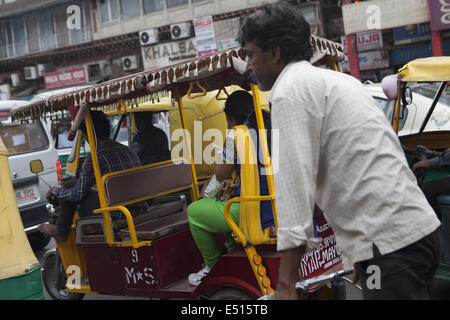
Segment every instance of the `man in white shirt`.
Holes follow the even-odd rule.
[[[304,252],[318,245],[321,240],[314,237],[313,214],[315,203],[322,209],[329,224],[335,232],[338,246],[342,255],[345,269],[355,266],[355,282],[359,274],[365,299],[429,299],[429,286],[439,263],[440,251],[438,228],[440,223],[418,187],[414,176],[409,168],[398,139],[382,112],[358,80],[345,74],[312,66],[309,62],[312,55],[309,27],[298,8],[285,2],[264,5],[241,24],[240,40],[248,58],[247,70],[262,90],[272,90],[269,99],[271,103],[272,127],[279,132],[279,152],[278,172],[274,175],[275,191],[278,215],[278,250],[282,252],[277,289],[271,298],[278,299],[297,299],[295,283],[298,279],[299,261]],[[370,290],[365,284],[373,264],[381,271],[380,287]]]

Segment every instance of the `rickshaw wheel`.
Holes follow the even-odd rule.
[[[238,289],[232,288],[222,288],[213,293],[209,299],[212,300],[254,300],[255,298],[248,294]]]
[[[58,261],[58,255],[55,253],[48,255],[45,260],[42,266],[42,278],[43,284],[47,292],[53,300],[82,300],[85,294],[69,292],[64,288],[58,288],[57,285],[58,277],[60,277],[62,272],[64,272],[64,269],[59,270],[58,266],[62,265],[60,261]],[[63,274],[65,284],[65,273],[64,276]]]

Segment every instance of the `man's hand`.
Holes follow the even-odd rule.
[[[298,268],[299,269],[300,260],[303,255],[305,251],[305,247],[303,245],[302,247],[281,251],[281,258],[279,270],[279,277],[277,289],[269,298],[269,300],[297,300],[298,296],[295,285],[298,280],[299,276]]]
[[[422,160],[424,161],[420,161],[414,164],[412,170],[413,168],[413,172],[414,171],[419,168],[430,168],[430,161],[426,160]]]
[[[53,191],[51,187],[47,193],[46,197],[48,202],[53,205],[58,205],[58,201],[55,197],[52,191]]]

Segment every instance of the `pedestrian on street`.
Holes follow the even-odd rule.
[[[404,156],[399,140],[373,99],[358,80],[346,74],[313,66],[309,61],[312,56],[310,37],[310,27],[297,7],[284,1],[271,4],[265,4],[241,23],[240,40],[248,58],[247,69],[262,91],[270,90],[272,126],[279,134],[279,140],[271,143],[279,145],[279,171],[274,175],[275,193],[278,216],[277,248],[282,253],[277,289],[271,299],[297,299],[295,287],[301,256],[308,250],[318,246],[321,240],[314,236],[313,215],[315,203],[323,210],[325,217],[335,233],[338,247],[342,255],[345,270],[354,266],[355,281],[360,277],[364,299],[425,299],[430,297],[430,284],[439,263],[440,247],[438,230],[440,223],[417,184]],[[371,275],[370,270],[379,270],[379,286],[366,286]]]

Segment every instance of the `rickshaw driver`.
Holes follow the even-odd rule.
[[[131,144],[131,148],[139,157],[142,165],[165,161],[171,159],[171,154],[168,145],[168,139],[165,132],[153,125],[153,116],[152,112],[137,112],[135,115],[135,119],[136,127],[138,132],[133,138]]]
[[[414,176],[409,168],[397,137],[373,99],[356,79],[343,73],[314,67],[309,62],[312,55],[309,26],[297,7],[281,1],[273,4],[266,4],[242,21],[239,38],[248,58],[247,72],[251,72],[262,91],[272,90],[269,97],[271,105],[272,129],[278,130],[279,144],[278,170],[274,175],[275,196],[278,214],[278,227],[277,248],[281,253],[278,287],[271,299],[297,299],[295,284],[298,279],[299,262],[306,250],[319,245],[320,241],[314,236],[313,215],[315,202],[323,210],[326,220],[335,232],[337,244],[343,257],[344,269],[355,266],[354,282],[360,275],[364,299],[429,299],[431,280],[439,264],[440,252],[438,228],[440,223],[418,186]],[[371,274],[367,268],[373,265],[378,267],[379,286],[372,290],[366,284]]]
[[[450,193],[450,176],[448,176],[443,178],[426,182],[420,186],[424,194],[440,220],[442,219],[440,207],[437,201],[437,197],[441,195],[445,195]],[[446,149],[446,150],[436,157],[428,160],[424,160],[416,162],[413,166],[413,172],[420,168],[435,168],[442,167],[450,165],[450,149]]]
[[[91,155],[89,154],[86,158],[78,178],[74,186],[70,188],[64,187],[52,187],[47,194],[47,198],[49,202],[55,205],[61,204],[61,212],[57,219],[57,225],[47,224],[43,224],[39,226],[39,230],[43,233],[53,237],[57,240],[63,242],[67,241],[75,212],[78,204],[88,211],[98,208],[98,194],[90,189],[95,183],[94,173]],[[139,158],[136,153],[126,146],[114,141],[110,140],[110,124],[104,113],[100,111],[91,111],[92,120],[97,141],[97,151],[100,170],[103,175],[112,172],[138,167],[141,165]],[[129,207],[133,216],[145,211],[148,207],[146,203],[140,203]],[[111,212],[112,219],[116,220],[123,217],[119,212]],[[84,122],[80,128],[84,135],[87,135]],[[85,214],[89,215],[89,211]]]

